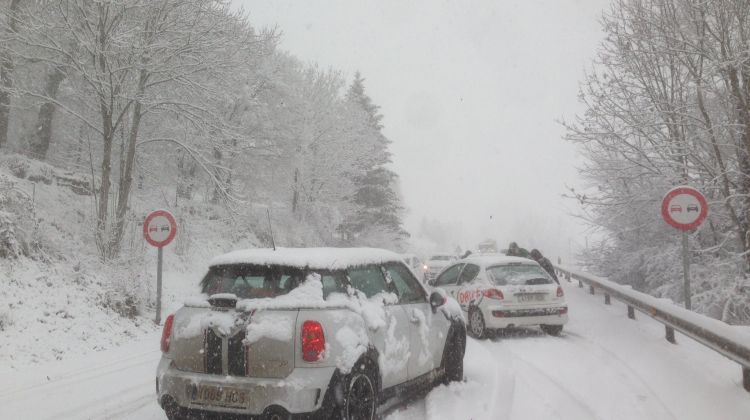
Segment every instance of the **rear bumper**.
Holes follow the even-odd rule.
[[[510,308],[501,306],[482,308],[486,328],[505,328],[513,326],[554,325],[563,325],[568,322],[567,305],[556,306],[537,308]]]
[[[181,371],[173,367],[170,359],[162,357],[157,370],[157,391],[158,401],[163,408],[167,401],[186,411],[207,412],[246,415],[261,415],[270,407],[280,407],[292,414],[317,412],[322,408],[324,399],[329,396],[329,386],[336,371],[335,367],[323,368],[297,368],[285,379],[271,379],[225,376]],[[204,385],[247,390],[250,398],[246,407],[241,408],[195,403],[193,398],[199,385]]]

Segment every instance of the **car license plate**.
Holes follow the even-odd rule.
[[[544,301],[545,296],[546,295],[538,293],[533,293],[535,294],[520,294],[516,295],[519,302]]]
[[[193,404],[218,406],[236,408],[247,408],[249,401],[249,393],[247,390],[209,385],[200,385],[193,391],[192,400]]]

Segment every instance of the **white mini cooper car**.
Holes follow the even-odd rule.
[[[456,302],[440,292],[428,293],[403,262],[400,255],[380,249],[309,248],[305,249],[259,249],[233,252],[214,259],[201,283],[203,295],[191,301],[165,320],[161,346],[163,354],[156,375],[158,401],[170,419],[237,415],[266,419],[310,418],[373,419],[380,402],[411,386],[429,386],[437,381],[462,380],[466,335],[462,313]]]
[[[527,258],[488,255],[465,258],[445,268],[434,281],[434,286],[445,290],[458,301],[463,311],[467,313],[469,333],[478,338],[485,337],[488,331],[510,327],[539,325],[543,331],[551,335],[559,335],[568,319],[568,309],[563,290],[538,263]]]

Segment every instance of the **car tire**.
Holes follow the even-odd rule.
[[[456,382],[463,381],[464,361],[466,342],[466,329],[462,326],[454,328],[449,341],[446,342],[445,353],[443,359],[443,367],[445,372],[444,381],[446,385],[451,382]]]
[[[340,418],[343,420],[373,420],[377,418],[377,409],[379,405],[379,390],[376,371],[369,363],[357,362],[351,373],[347,377],[344,383],[344,398]]]
[[[473,337],[478,339],[482,339],[486,337],[487,333],[483,316],[481,310],[475,307],[469,311],[469,331]]]
[[[168,420],[185,420],[189,418],[186,412],[175,404],[173,405],[165,406],[164,411],[166,416]]]
[[[563,329],[563,325],[540,325],[540,327],[544,333],[545,333],[552,336],[559,336],[561,333]]]

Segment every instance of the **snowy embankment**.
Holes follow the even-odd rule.
[[[0,375],[19,370],[26,370],[32,365],[71,358],[117,347],[161,330],[153,323],[156,276],[156,250],[144,244],[138,220],[129,220],[120,258],[101,263],[97,254],[93,231],[94,197],[89,193],[87,176],[17,155],[0,155],[0,312]],[[192,216],[186,212],[183,219],[193,218],[197,221],[179,227],[180,236],[165,250],[164,281],[164,313],[197,292],[198,283],[210,259],[233,245],[224,225],[208,221],[201,211]],[[132,206],[149,210],[162,203],[142,200]],[[200,244],[191,245],[190,235],[202,238]]]
[[[561,337],[548,337],[533,329],[510,333],[485,341],[469,340],[465,362],[466,382],[436,387],[424,397],[410,402],[403,408],[388,411],[386,420],[633,420],[745,420],[750,409],[750,395],[741,388],[739,366],[679,334],[677,346],[663,339],[663,326],[644,316],[635,321],[627,319],[625,306],[615,302],[610,306],[603,305],[600,296],[593,297],[572,284],[564,283],[570,306],[570,321]],[[158,334],[152,334],[125,347],[96,354],[92,357],[53,362],[22,372],[15,372],[0,377],[0,418],[34,418],[162,420],[166,418],[155,400],[153,379],[158,357]]]

